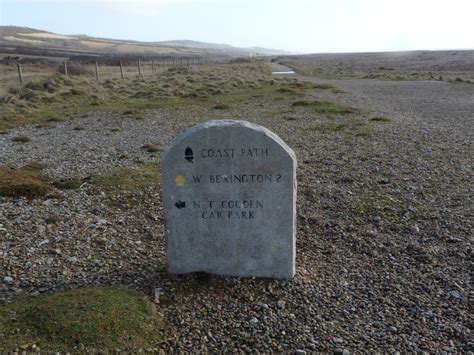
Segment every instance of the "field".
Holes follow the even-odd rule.
[[[94,76],[46,75],[32,84],[6,86],[0,105],[0,252],[2,271],[0,326],[0,351],[34,351],[135,350],[252,352],[256,351],[393,352],[397,351],[460,352],[474,351],[470,330],[470,260],[472,256],[472,123],[474,88],[468,52],[455,55],[432,52],[430,65],[399,59],[397,66],[381,55],[369,62],[357,55],[334,55],[323,64],[322,56],[280,57],[273,60],[165,69],[153,75],[132,76],[133,66],[124,80],[114,76],[97,83]],[[289,281],[231,278],[200,274],[178,276],[167,274],[160,180],[160,153],[186,128],[211,119],[242,119],[268,127],[296,151],[298,163],[297,240],[296,277]],[[382,66],[400,74],[413,70],[423,74],[408,79],[388,77],[362,78],[368,74],[383,71]],[[98,328],[86,319],[98,312],[114,326]],[[286,68],[277,62],[293,67],[299,74],[286,76],[271,75],[271,69]],[[333,73],[333,60],[346,64],[341,73]],[[131,330],[128,342],[124,329]],[[130,319],[125,325],[116,320]]]

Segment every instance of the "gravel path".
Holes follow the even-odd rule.
[[[472,125],[474,85],[437,82],[389,82],[362,80],[358,81],[329,81],[345,93],[315,90],[307,98],[328,99],[361,107],[368,111],[349,117],[327,117],[302,107],[291,108],[292,99],[254,98],[231,110],[192,112],[185,106],[173,111],[161,109],[148,112],[143,120],[109,116],[77,118],[45,128],[31,126],[15,129],[0,137],[0,165],[20,166],[32,161],[48,163],[47,174],[58,177],[68,176],[89,177],[118,166],[159,159],[139,149],[144,143],[155,143],[163,150],[179,132],[197,122],[212,119],[244,119],[266,126],[282,137],[298,154],[298,177],[297,276],[291,281],[230,278],[201,275],[174,276],[166,273],[163,219],[159,186],[152,186],[138,193],[96,188],[86,182],[79,190],[61,192],[61,198],[28,201],[24,199],[0,199],[0,254],[3,297],[7,300],[14,294],[48,292],[86,285],[124,284],[142,290],[152,297],[154,288],[161,288],[159,302],[167,326],[162,348],[167,351],[345,351],[474,351],[469,310],[472,300],[470,273],[472,258]],[[315,125],[354,120],[365,121],[364,131],[323,132],[315,129]],[[29,144],[13,143],[10,138],[24,134],[33,138]],[[45,220],[51,214],[65,218],[61,223],[47,224]],[[382,115],[390,122],[374,122],[367,119]]]

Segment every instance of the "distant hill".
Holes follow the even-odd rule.
[[[129,40],[121,40],[92,37],[85,35],[62,35],[26,27],[6,26],[0,26],[0,53],[22,53],[30,51],[34,54],[41,53],[45,55],[113,55],[167,56],[198,57],[230,57],[256,55],[282,55],[291,53],[284,51],[256,47],[248,48],[239,48],[224,44],[218,44],[187,40],[160,41],[154,42],[144,42]]]

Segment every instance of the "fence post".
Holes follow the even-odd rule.
[[[187,64],[186,62],[188,69],[189,67],[189,63],[190,65],[189,60],[189,58],[187,58],[186,60]]]
[[[172,65],[174,68],[175,64],[175,60],[173,57],[172,61]]]
[[[167,59],[163,58],[163,69],[165,72],[166,68],[166,60]]]
[[[96,60],[95,65],[96,79],[98,83],[100,81],[99,74],[98,62]]]
[[[152,57],[152,73],[155,74],[155,69],[154,60]]]
[[[180,61],[180,67],[183,67],[183,59],[181,56]]]
[[[138,58],[138,63],[137,61],[138,69],[138,74],[140,77],[141,73],[141,67],[140,58]]]
[[[121,79],[124,79],[123,68],[123,63],[121,59],[120,62],[120,69]]]
[[[67,61],[64,61],[64,71],[66,78],[68,75]]]
[[[19,78],[20,83],[23,84],[23,80],[22,71],[21,64],[18,63],[17,65]]]

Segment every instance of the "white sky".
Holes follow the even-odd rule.
[[[474,49],[474,0],[330,0],[114,0],[0,0],[0,24],[32,27],[63,34],[84,34],[101,37],[150,41],[178,39],[188,39],[219,43],[226,43],[237,46],[260,46],[300,52],[344,52],[431,49]]]

